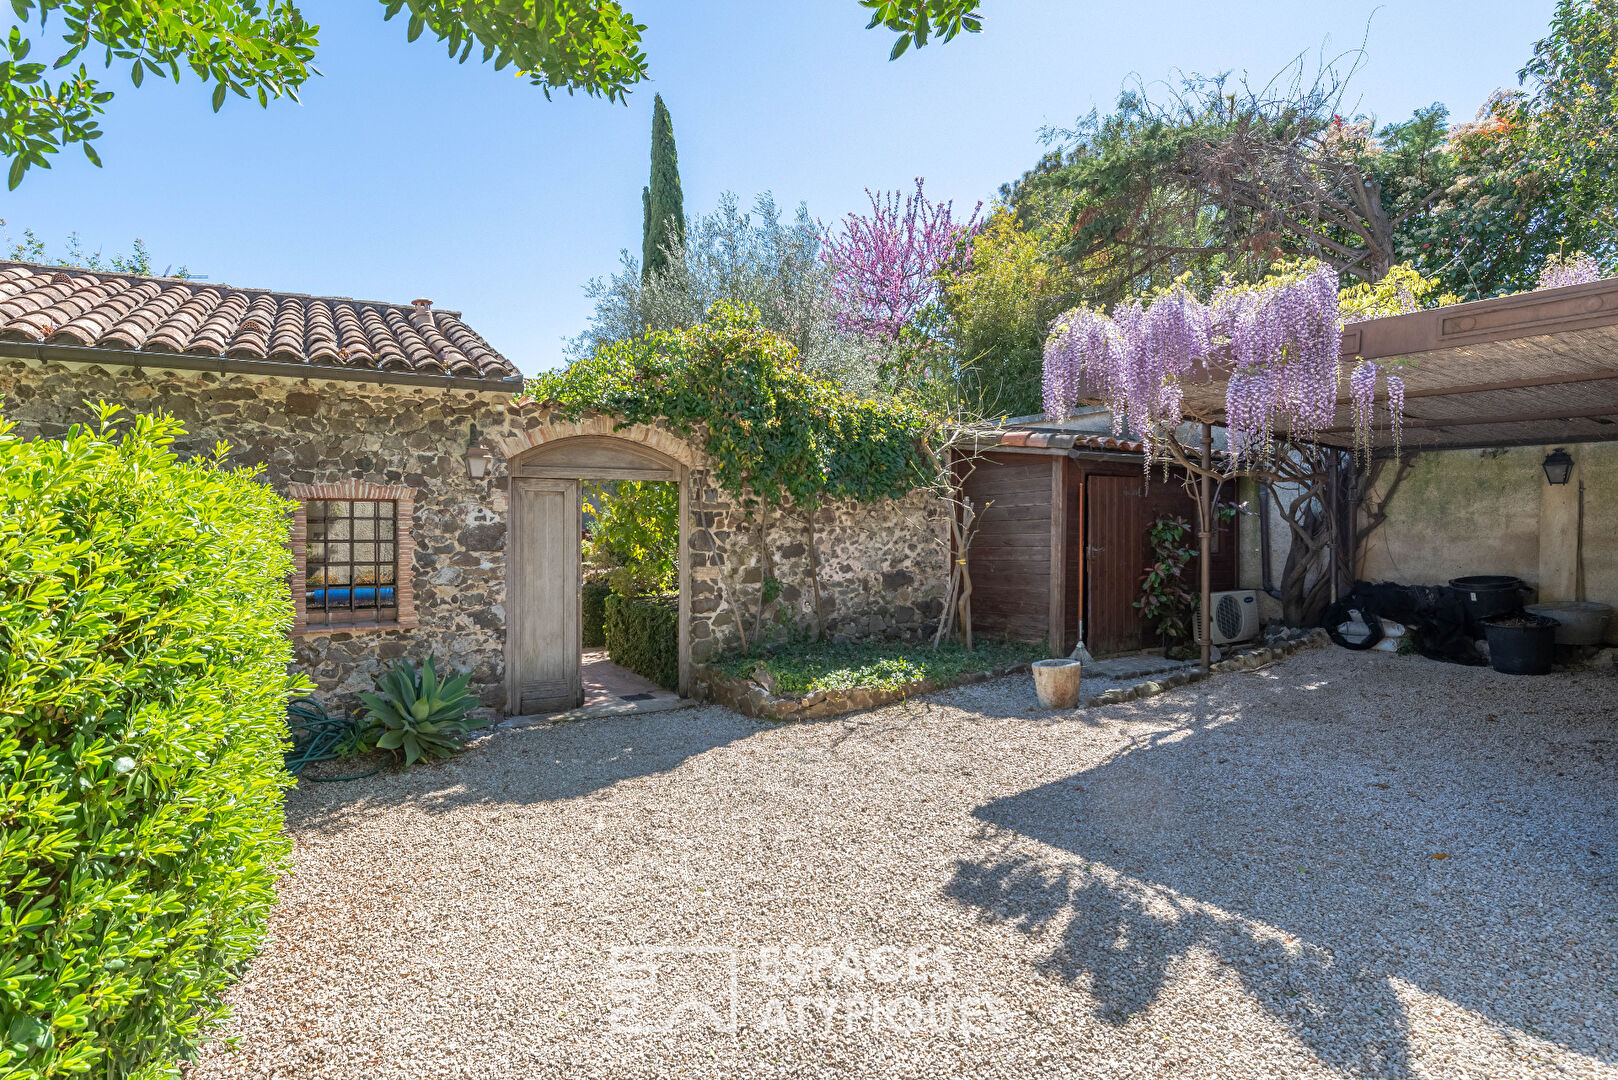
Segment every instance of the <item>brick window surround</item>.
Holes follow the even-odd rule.
[[[414,489],[405,486],[372,484],[360,480],[329,484],[290,483],[287,496],[296,501],[291,532],[291,545],[294,562],[291,587],[295,608],[294,632],[304,634],[410,628],[419,624],[413,593],[413,521]],[[396,504],[396,559],[395,582],[397,618],[386,622],[364,622],[309,625],[306,618],[307,560],[307,501],[390,501]]]

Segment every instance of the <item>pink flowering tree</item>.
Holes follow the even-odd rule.
[[[872,207],[869,214],[849,213],[837,231],[827,231],[822,253],[831,271],[835,322],[839,329],[871,340],[882,352],[884,362],[909,374],[930,366],[937,356],[936,326],[942,281],[949,271],[965,267],[970,262],[970,239],[979,231],[980,202],[966,222],[955,221],[952,202],[934,202],[925,196],[923,179],[917,178],[912,193],[866,191]]]

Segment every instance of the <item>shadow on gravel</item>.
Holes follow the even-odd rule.
[[[1345,682],[1337,687],[1294,686],[1232,720],[1211,717],[1218,690],[1201,690],[1187,726],[1153,733],[1137,748],[1095,768],[979,807],[990,855],[958,862],[945,894],[993,919],[1059,942],[1040,967],[1092,993],[1098,1018],[1119,1025],[1163,994],[1173,965],[1214,957],[1228,978],[1281,1020],[1326,1063],[1352,1073],[1391,1078],[1412,1074],[1403,985],[1441,996],[1492,1021],[1609,1063],[1618,1060],[1618,1028],[1608,983],[1618,966],[1618,907],[1614,906],[1618,793],[1612,761],[1618,725],[1607,715],[1541,718],[1545,727],[1503,745],[1495,717],[1452,715],[1431,722],[1390,720],[1389,694]],[[1481,702],[1457,704],[1452,713],[1512,708],[1491,686]],[[1073,860],[1052,859],[1002,829],[1071,853]]]
[[[745,738],[760,730],[759,723],[723,709],[712,708],[586,719],[519,730],[498,730],[455,758],[406,770],[391,769],[373,777],[342,783],[303,783],[289,794],[286,807],[288,829],[341,833],[354,818],[385,807],[409,806],[434,815],[472,806],[523,805],[586,798],[621,782],[673,770],[691,758]]]

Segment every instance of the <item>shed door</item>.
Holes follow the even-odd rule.
[[[1085,479],[1085,525],[1087,534],[1085,547],[1086,597],[1087,601],[1086,642],[1092,653],[1105,654],[1137,650],[1143,646],[1143,627],[1139,612],[1132,606],[1137,597],[1147,558],[1144,482],[1141,477],[1091,475]]]
[[[511,711],[518,715],[573,709],[581,704],[579,567],[581,527],[578,481],[514,478],[511,482],[511,501],[508,672]]]
[[[1197,518],[1196,500],[1179,479],[1155,480],[1148,486],[1144,478],[1090,474],[1086,479],[1085,532],[1086,644],[1096,654],[1134,651],[1155,643],[1139,610],[1134,608],[1150,557],[1148,533],[1152,522],[1168,513],[1180,516],[1195,530]],[[1237,578],[1237,538],[1233,522],[1218,523],[1213,539],[1212,590],[1234,589]],[[1198,583],[1198,560],[1194,557],[1187,571],[1194,589]],[[1189,542],[1196,546],[1194,533]]]

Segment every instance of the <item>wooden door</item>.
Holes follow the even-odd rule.
[[[1086,645],[1097,655],[1139,650],[1144,642],[1142,619],[1133,605],[1139,594],[1139,584],[1147,559],[1146,528],[1143,499],[1145,483],[1141,477],[1090,474],[1085,481],[1085,507]]]
[[[1194,531],[1189,543],[1196,545],[1197,506],[1194,497],[1178,479],[1146,481],[1142,476],[1090,475],[1085,478],[1085,553],[1086,643],[1094,654],[1134,651],[1157,642],[1135,606],[1150,558],[1149,529],[1155,520],[1169,514],[1181,516]],[[1237,577],[1237,536],[1234,522],[1218,523],[1213,539],[1212,590],[1235,589]],[[1194,557],[1187,571],[1194,589],[1199,581],[1198,561]]]
[[[580,672],[580,644],[579,569],[581,526],[578,481],[572,480],[512,478],[511,484],[508,651],[508,708],[516,716],[577,708],[583,700]]]

